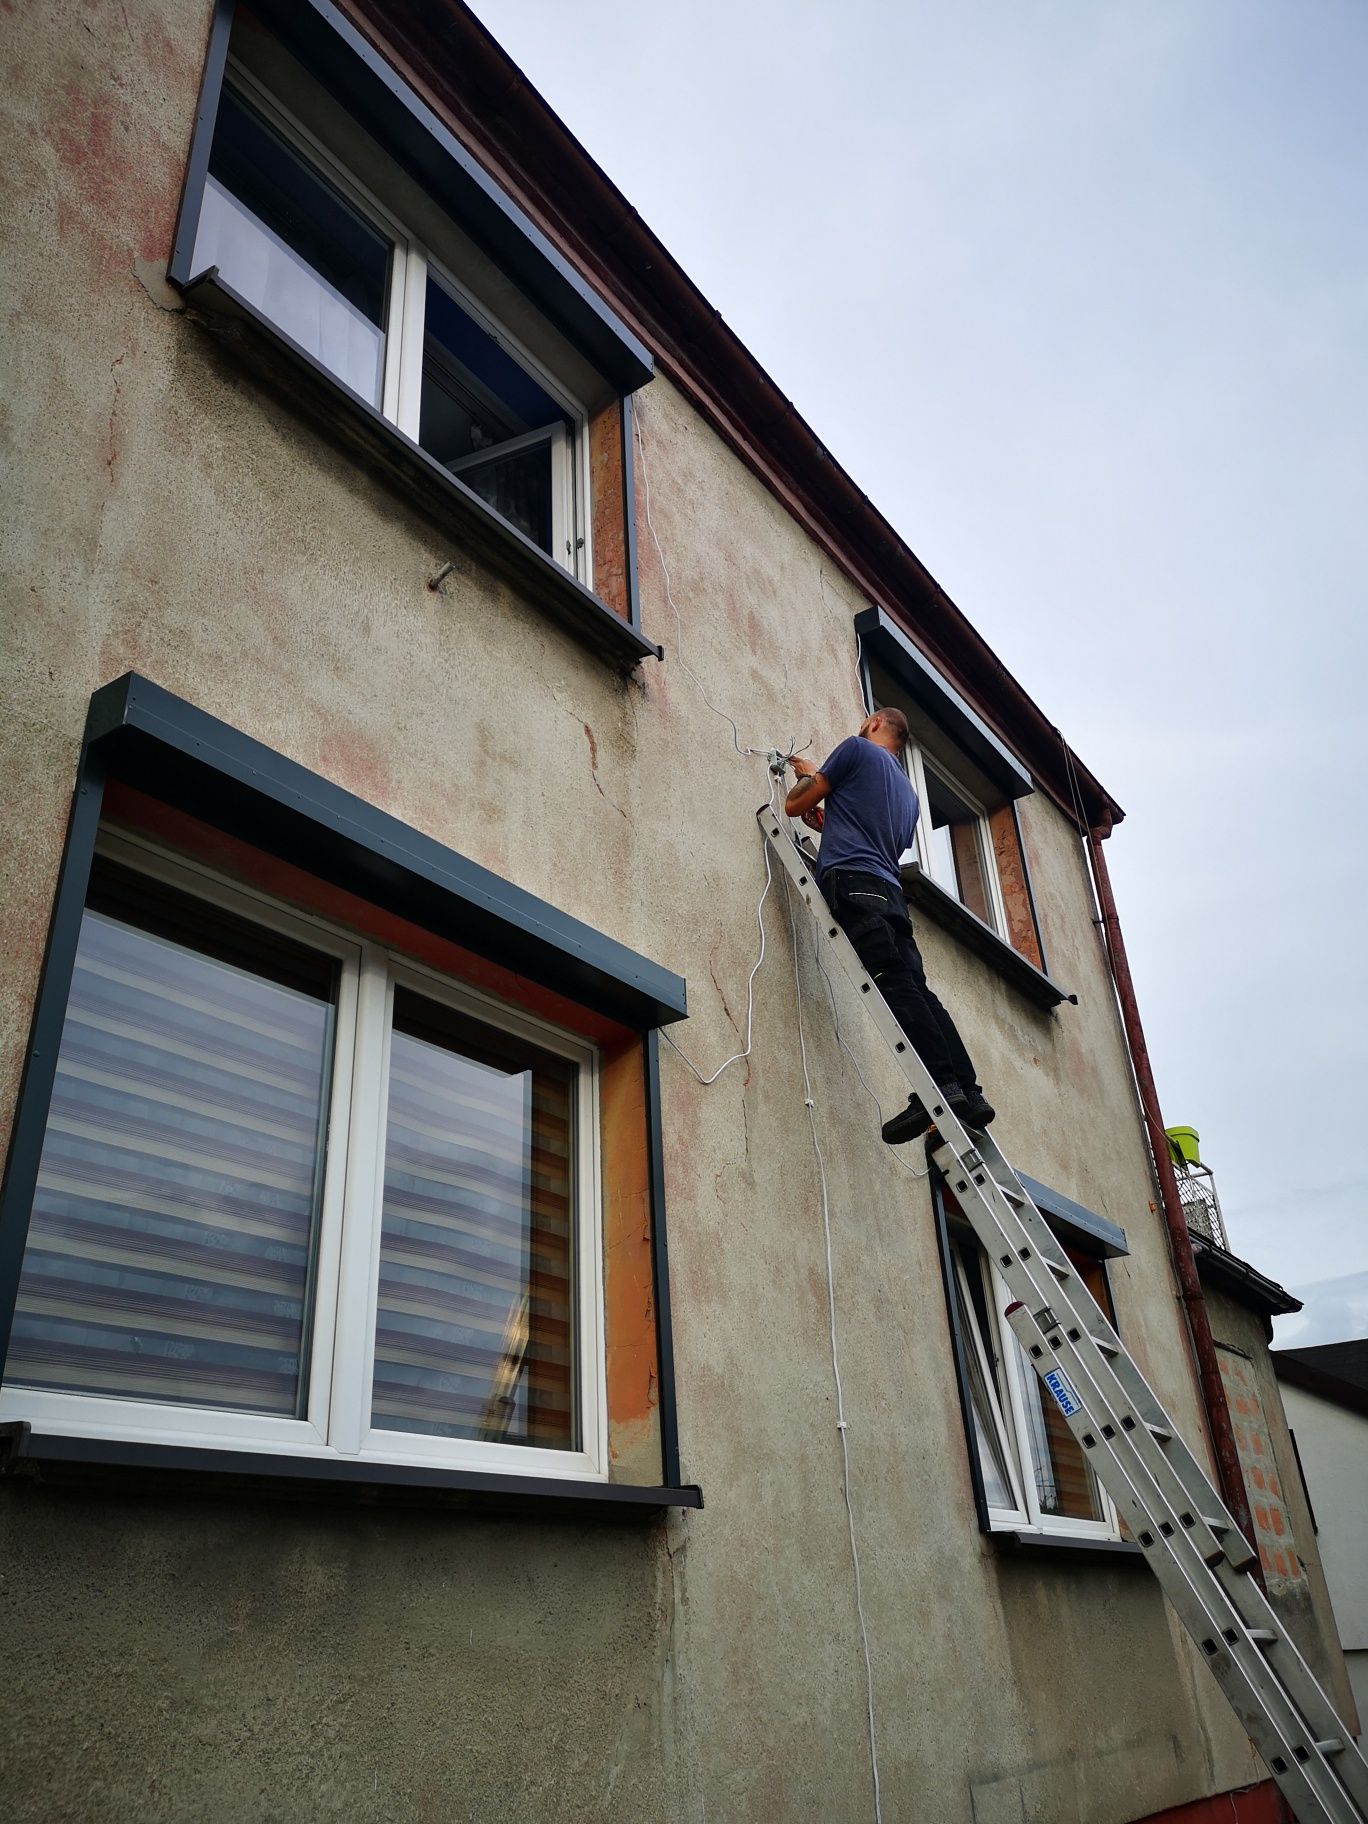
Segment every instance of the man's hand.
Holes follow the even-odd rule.
[[[818,806],[802,814],[801,820],[807,827],[819,833],[822,831],[824,823],[824,810]]]
[[[787,795],[785,802],[785,813],[792,818],[802,818],[807,822],[809,813],[814,812],[830,790],[829,782],[811,762],[794,757],[790,762],[798,779]],[[820,828],[819,824],[808,824],[813,828]]]

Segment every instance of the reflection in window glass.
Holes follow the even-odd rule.
[[[1041,1514],[1086,1520],[1103,1520],[1105,1516],[1100,1490],[1079,1446],[1054,1400],[1046,1393],[1031,1359],[1013,1334],[1010,1345],[1016,1350],[1020,1367],[1029,1454]]]
[[[382,1429],[564,1449],[574,1444],[572,1298],[574,1067],[551,1054],[399,988],[396,992],[391,1057],[372,1423]]]
[[[309,1292],[316,1246],[333,1026],[334,966],[329,960],[106,862],[94,872],[64,1027],[6,1373],[9,1382],[82,1394],[203,1405],[296,1418],[306,1409]]]
[[[925,768],[927,799],[924,814],[930,871],[934,879],[986,923],[993,923],[985,876],[980,813],[973,809],[952,785],[927,764]]]
[[[422,394],[419,443],[537,546],[561,560],[565,553],[553,549],[557,453],[565,448],[565,411],[500,344],[456,300],[447,289],[429,277],[427,283]]]
[[[226,88],[220,101],[195,250],[196,272],[217,265],[225,282],[343,382],[373,404],[380,404],[390,245],[242,99]]]

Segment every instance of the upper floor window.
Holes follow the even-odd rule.
[[[457,268],[490,279],[485,266],[392,161],[311,82],[249,14],[234,19],[190,261],[195,274],[216,268],[221,280],[271,325],[445,467],[517,531],[581,581],[591,582],[588,430],[592,406],[554,366],[556,335],[544,332],[542,354],[529,347]],[[568,355],[564,365],[585,382],[584,364]],[[490,286],[510,303],[512,287]],[[279,94],[267,78],[288,84]]]
[[[967,788],[956,783],[949,769],[937,761],[914,737],[904,751],[904,761],[921,804],[914,849],[903,859],[916,861],[925,873],[1001,936],[1006,932],[1006,922],[1001,900],[1001,890],[988,815]]]
[[[904,865],[913,865],[1004,939],[1009,934],[988,808],[1000,796],[968,757],[956,752],[952,743],[882,665],[871,660],[867,669],[874,707],[896,706],[907,715],[911,735],[902,758],[920,805],[914,846],[901,857]]]

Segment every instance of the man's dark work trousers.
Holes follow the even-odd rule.
[[[956,1083],[965,1090],[977,1083],[975,1068],[951,1018],[928,984],[902,893],[875,875],[834,869],[821,880],[822,891],[836,919],[932,1077],[943,1088]]]

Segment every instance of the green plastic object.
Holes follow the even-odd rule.
[[[1176,1161],[1191,1166],[1201,1164],[1199,1149],[1199,1133],[1191,1126],[1174,1126],[1164,1129]]]

